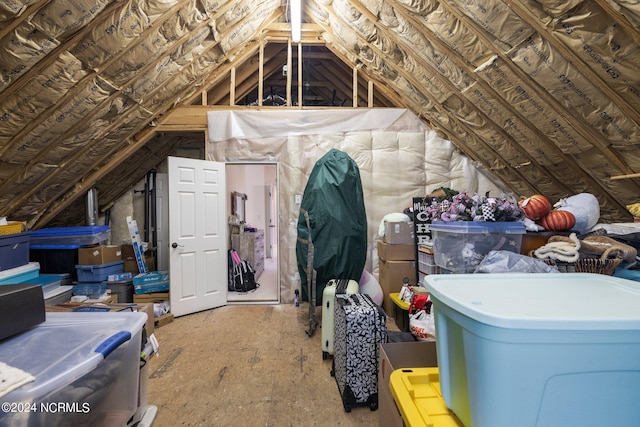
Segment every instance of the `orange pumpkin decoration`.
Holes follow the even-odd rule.
[[[550,202],[548,198],[541,194],[537,194],[530,197],[521,200],[518,204],[520,208],[524,213],[526,217],[534,221],[535,221],[543,217],[550,212],[552,207]]]
[[[565,231],[570,229],[575,226],[576,222],[576,218],[571,212],[563,210],[555,210],[550,212],[546,215],[541,218],[537,223],[542,226],[545,230],[554,231]]]

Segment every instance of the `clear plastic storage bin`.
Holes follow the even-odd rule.
[[[39,229],[31,232],[31,243],[37,245],[75,245],[86,246],[99,244],[109,239],[110,235],[110,226],[77,226],[75,227],[55,227]]]
[[[142,335],[142,329],[146,320],[146,314],[138,312],[96,313],[68,313],[48,312],[45,322],[30,330],[0,343],[0,360],[10,366],[21,369],[35,377],[35,381],[27,383],[1,398],[8,409],[13,403],[20,411],[0,411],[0,426],[28,426],[32,427],[125,425],[137,409]]]
[[[523,235],[527,232],[522,222],[458,221],[447,222],[441,221],[434,221],[430,226],[433,238],[434,260],[436,265],[454,273],[472,273],[488,253],[493,250],[504,250],[519,253]]]

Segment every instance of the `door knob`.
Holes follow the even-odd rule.
[[[182,245],[180,245],[175,242],[174,241],[171,245],[171,247],[175,249],[175,248],[180,247],[185,247]]]

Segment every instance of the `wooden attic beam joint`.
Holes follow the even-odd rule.
[[[518,145],[509,134],[482,111],[478,109],[475,105],[464,98],[458,98],[469,108],[477,113],[479,117],[484,117],[483,122],[505,141],[512,141],[513,145],[517,147]],[[466,143],[458,138],[458,131],[452,130],[438,119],[431,116],[429,120],[438,123],[450,140],[454,141],[455,145],[469,157],[476,160],[484,158],[470,151]],[[441,108],[437,99],[432,99],[433,104],[439,109],[442,116],[446,117],[460,128],[470,136],[475,135],[475,130],[470,128],[462,121],[445,109]],[[543,174],[551,177],[551,178],[559,188],[564,188],[564,184],[560,181],[554,178],[553,174],[550,174],[546,167],[532,160],[531,156],[525,149],[519,150],[524,157],[530,159],[527,163],[531,164]],[[494,157],[500,161],[503,165],[508,165],[512,163],[502,157],[502,153],[484,141],[478,138],[477,141],[482,144],[484,150],[492,152]],[[457,90],[449,80],[440,75],[438,70],[434,69],[432,74],[440,81],[442,86],[449,89],[452,93],[456,93]],[[390,36],[400,46],[410,52],[410,47],[405,44],[401,39],[397,40],[395,36]],[[418,57],[413,59],[428,70],[431,66]],[[522,175],[519,170],[512,170],[512,172],[517,174],[522,182],[529,182]],[[420,86],[419,82],[412,82],[413,85]],[[407,22],[412,22],[408,18]],[[490,165],[485,165],[490,169]]]
[[[235,99],[243,99],[253,90],[257,87],[260,80],[257,69],[255,70],[245,66],[239,74],[237,74],[236,81],[241,81],[242,83],[235,85]],[[276,72],[281,71],[281,62],[270,53],[266,54],[273,49],[266,45],[265,58],[263,61],[263,76],[262,81],[268,80],[269,76]],[[220,105],[227,95],[223,85],[221,85],[220,89],[215,91],[215,96],[213,105]],[[232,106],[236,106],[236,102],[229,102],[228,104]]]
[[[236,94],[236,67],[234,66],[235,67],[231,67],[230,74],[230,80],[229,99],[230,105],[235,105],[236,99],[235,92]]]
[[[39,151],[38,155],[33,158],[29,161],[28,165],[32,165],[36,164],[38,160],[44,157],[60,143],[70,136],[82,126],[84,126],[89,119],[100,111],[100,106],[110,104],[120,93],[119,89],[104,100],[87,116],[83,120],[76,123],[68,129],[61,135],[48,144],[46,148]],[[46,111],[53,111],[54,107],[65,102],[78,92],[82,86],[80,83],[89,81],[89,79],[99,75],[96,71],[86,76],[79,82],[75,85],[74,90],[69,91],[55,104],[48,108]],[[40,181],[38,185],[33,187],[29,192],[23,193],[19,199],[12,200],[12,206],[15,206],[37,191],[47,182],[51,181],[60,170],[60,168],[47,175],[45,181]],[[12,140],[19,140],[23,138],[45,119],[46,115],[42,113],[40,121],[33,120],[31,124],[21,130]],[[83,149],[75,151],[72,156],[64,161],[66,163],[72,162],[81,157],[89,150],[91,144],[86,144]],[[19,171],[6,180],[0,185],[0,189],[12,184],[20,176]],[[147,34],[151,32],[151,28],[162,23],[169,19],[170,15],[168,12],[164,17],[156,21],[151,27],[146,29],[142,34]],[[100,135],[104,135],[108,130],[116,127],[122,121],[127,119],[128,115],[124,116],[107,127]],[[122,55],[122,53],[105,62],[104,68],[108,67]],[[156,65],[150,62],[146,67],[142,68],[139,72],[143,72]],[[185,35],[177,41],[179,42],[188,40],[189,36]],[[182,0],[178,6],[174,6],[171,10],[186,3],[189,0]],[[142,37],[139,37],[135,44],[142,43]],[[150,93],[152,96],[160,87]]]
[[[32,187],[29,191],[23,192],[17,197],[13,198],[8,208],[10,210],[14,209],[25,201],[29,197],[36,193],[41,188],[51,182],[63,168],[64,164],[74,163],[78,159],[82,158],[90,148],[90,144],[86,144],[82,147],[73,151],[73,155],[65,159],[63,163],[57,168],[49,173],[45,177],[38,181],[37,185]],[[28,170],[38,163],[41,159],[46,158],[46,154],[51,150],[53,145],[63,140],[69,136],[74,134],[77,130],[87,123],[84,121],[79,121],[65,131],[63,135],[57,138],[50,144],[46,150],[41,150],[38,154],[31,158],[24,168]],[[22,176],[21,171],[18,171],[9,177],[0,185],[0,189],[9,188]],[[90,121],[94,115],[98,113],[100,109],[96,108],[91,111],[84,119]],[[101,132],[98,138],[104,135],[110,129],[115,125],[111,125]],[[113,100],[118,93],[110,95],[109,100]]]
[[[259,43],[259,58],[258,73],[259,77],[258,82],[258,106],[262,106],[263,99],[264,95],[264,39],[260,36]]]
[[[358,66],[354,66],[352,70],[353,75],[353,79],[352,83],[353,91],[352,97],[353,103],[353,107],[357,107],[358,105]]]
[[[110,12],[115,8],[118,3],[116,2],[106,8],[88,25],[62,45],[58,46],[46,61],[41,61],[18,80],[20,81],[11,86],[14,92],[21,88],[36,74],[41,72],[54,61],[59,55],[55,53],[67,50],[81,40],[95,28],[98,24],[107,19]],[[6,145],[5,150],[0,150],[0,155],[2,155],[8,146],[14,141],[19,141],[51,115],[59,105],[63,105],[80,91],[88,81],[100,75],[98,71],[92,71],[86,75],[75,84],[73,88],[68,91],[45,110],[39,114],[38,119],[32,121],[17,134],[12,137],[9,144]],[[146,29],[135,41],[130,48],[134,47],[143,42],[145,34],[149,34],[156,27],[167,21],[171,16],[171,11],[176,12],[179,7],[189,0],[182,0],[179,4],[171,8],[169,12],[155,22],[151,27]],[[104,70],[120,59],[127,51],[123,51],[109,59],[102,65]],[[139,72],[143,72],[156,64],[149,63],[146,67],[139,70]],[[55,146],[56,142],[50,144],[48,150]],[[189,37],[183,36],[180,40],[186,41]],[[165,47],[166,51],[170,47]]]
[[[638,178],[640,177],[640,173],[634,173],[630,174],[621,175],[611,176],[610,179],[612,180],[617,180],[634,178]]]
[[[187,89],[184,90],[175,96],[176,100],[187,99],[180,104],[191,104],[198,96],[200,91],[196,91],[196,86],[201,87],[205,90],[209,90],[212,84],[208,84],[211,78],[211,72],[209,72],[209,76],[202,80],[198,78],[193,80]],[[245,16],[221,35],[221,39],[226,37],[227,34],[231,34],[248,20],[250,19],[250,16]],[[239,45],[227,53],[227,57],[233,57],[243,51],[246,45],[252,45],[252,40],[248,40],[244,45]],[[272,14],[257,30],[257,33],[261,33],[262,29],[266,25],[279,17],[281,13],[276,10]],[[225,75],[230,72],[231,64],[229,64],[224,73],[217,73],[222,66],[215,69],[214,75],[217,76]],[[218,44],[212,44],[209,48],[202,51],[199,56],[201,56],[205,53],[214,48]],[[168,80],[170,81],[178,78],[182,74],[176,73]],[[161,87],[157,87],[147,98],[151,98]],[[187,64],[181,69],[188,69]]]
[[[462,142],[458,136],[459,132],[447,125],[436,117],[432,117],[431,121],[437,123],[444,132],[448,135],[450,140],[458,147],[466,147],[462,151],[469,155],[470,158],[475,159],[481,158],[481,156],[475,155],[472,150]],[[433,97],[430,93],[427,92],[422,94],[428,98],[443,117],[447,117],[449,122],[453,123],[469,135],[474,135],[473,130],[469,129],[467,125],[454,116],[445,111],[443,112],[438,100]],[[415,82],[413,78],[403,69],[392,62],[388,62],[388,66],[394,69],[398,74],[403,76],[406,80],[416,87],[420,87],[419,83]],[[491,146],[478,138],[478,143],[483,145],[486,150],[491,152],[505,165],[510,163],[502,158],[498,152]],[[410,99],[407,103],[400,94],[401,101],[397,105],[405,105],[419,116],[423,106],[413,105]],[[518,175],[523,183],[527,183],[529,187],[528,182],[519,170],[513,170],[514,174]],[[376,51],[381,57],[386,56],[372,45],[372,49]],[[327,9],[329,13],[333,12]],[[361,39],[363,37],[357,36]]]
[[[4,38],[8,34],[13,31],[21,24],[29,18],[34,15],[43,7],[50,1],[48,0],[41,0],[33,4],[32,4],[18,16],[13,19],[6,27],[0,29],[0,39]]]
[[[82,194],[92,187],[104,176],[108,173],[125,159],[131,155],[147,142],[155,133],[155,129],[148,128],[138,134],[138,140],[122,148],[111,157],[109,162],[95,172],[88,176],[80,183],[74,186],[71,191],[67,192],[48,205],[49,206],[56,206],[52,209],[47,209],[47,212],[39,218],[35,224],[35,228],[38,228],[39,224],[45,224],[47,223],[70,205],[74,201],[78,194]]]
[[[36,193],[46,182],[40,181],[38,186],[34,186],[29,192],[22,194],[20,198],[14,202],[12,200],[12,206],[16,206],[17,203]],[[84,149],[76,151],[70,159],[66,159],[65,162],[68,163],[83,156],[89,149],[91,145],[87,144]],[[123,117],[116,121],[106,128],[102,135],[109,130],[114,128],[121,122],[127,119],[128,115],[124,115]],[[84,125],[85,121],[77,123],[71,128],[66,131],[63,135],[67,135],[72,133],[74,129],[82,125]],[[58,169],[47,175],[46,181],[51,181],[60,169]],[[111,102],[111,100],[119,94],[119,91],[116,91],[106,100],[101,103]],[[162,89],[161,85],[148,94],[149,98],[153,97],[156,92]],[[49,149],[55,146],[56,143],[63,139],[62,135],[49,145]],[[178,42],[188,40],[189,35],[185,34]],[[147,64],[149,65],[140,71],[144,71],[155,64]],[[97,113],[100,108],[94,108],[93,112]],[[13,175],[11,183],[15,180],[17,175]],[[179,74],[179,72],[171,78],[176,79]],[[40,158],[45,154],[44,150],[39,155]],[[180,93],[175,95],[179,97]],[[35,162],[34,158],[31,163]],[[7,184],[6,181],[3,185]],[[133,111],[129,111],[131,114]],[[72,183],[68,184],[72,186]]]
[[[634,27],[627,18],[620,14],[620,12],[613,7],[611,5],[610,1],[606,0],[594,0],[616,23],[618,25],[626,32],[630,34],[636,44],[640,44],[640,33],[637,28]]]
[[[240,45],[225,53],[227,58],[226,65],[222,65],[215,70],[212,74],[205,78],[202,85],[205,90],[210,91],[221,79],[225,78],[230,71],[230,68],[236,64],[242,63],[252,56],[259,48],[259,45],[255,39],[251,39]],[[269,19],[266,19],[264,24],[257,29],[258,35],[269,25],[282,14],[276,11],[272,15]],[[197,97],[197,93],[185,96],[181,104],[184,105],[192,104]],[[234,29],[241,25],[246,17],[223,34],[229,34]],[[228,58],[233,58],[231,61]]]
[[[531,86],[535,93],[539,96],[570,124],[572,124],[574,129],[597,149],[613,164],[622,170],[628,170],[626,164],[607,148],[599,138],[593,136],[591,127],[571,115],[561,114],[565,110],[559,104],[549,93],[534,86],[537,83],[533,82]],[[441,5],[450,13],[462,22],[465,22],[469,29],[488,46],[492,46],[493,42],[486,37],[483,31],[479,30],[476,23],[469,20],[466,15],[458,11],[455,7],[442,3]],[[528,76],[498,49],[494,49],[494,53],[509,67],[510,71],[514,72],[523,82],[531,80]],[[582,170],[581,166],[575,165],[574,159],[563,154],[563,157],[580,170]],[[586,175],[596,186],[601,187],[601,184],[587,173]],[[541,141],[547,141],[546,136],[538,134]],[[413,17],[405,16],[415,26]],[[483,81],[479,80],[483,83],[484,88],[493,92]],[[518,115],[523,122],[528,122],[527,118]],[[457,60],[461,67],[465,64],[463,61]],[[470,67],[466,66],[467,71],[471,73]],[[503,98],[498,94],[494,94],[499,99]],[[553,148],[556,148],[555,144],[552,144]],[[397,5],[395,1],[392,4]]]
[[[368,83],[368,89],[367,93],[368,97],[367,100],[367,104],[369,108],[373,108],[374,101],[373,96],[374,98],[374,84],[372,80],[368,80],[367,85]]]
[[[298,106],[300,108],[304,107],[303,106],[303,56],[302,43],[298,43],[297,46],[298,57],[297,62],[298,71],[297,74],[297,84]]]
[[[263,28],[264,36],[268,38],[275,38],[285,40],[291,40],[291,25],[287,23],[281,23],[273,22]],[[322,28],[318,24],[310,23],[303,23],[301,25],[301,44],[310,44],[322,42]]]
[[[292,62],[293,53],[292,50],[292,44],[291,40],[287,40],[287,64],[286,87],[286,106],[291,108],[292,104],[291,100],[292,94],[292,71],[291,73],[293,63]]]
[[[470,109],[475,111],[480,117],[484,117],[486,122],[506,141],[511,141],[517,145],[514,139],[500,126],[494,123],[490,117],[487,117],[485,113],[463,98],[461,99]],[[457,93],[457,88],[444,76],[421,58],[417,56],[415,58],[416,62],[426,69],[431,69],[435,78],[446,88],[453,93]],[[381,34],[385,34],[406,52],[411,52],[414,47],[407,45],[405,41],[391,34],[378,23],[372,22],[375,27]],[[387,61],[388,64],[392,64],[399,74],[400,74],[416,88],[420,88],[422,84],[414,79],[412,75],[391,61]],[[523,156],[533,162],[534,166],[553,178],[559,188],[564,188],[564,183],[554,178],[545,167],[538,164],[525,149],[522,152]],[[382,58],[386,58],[386,54],[373,45],[369,47],[378,53],[376,54]],[[353,5],[359,12],[363,12],[361,9],[367,10],[356,1]],[[438,104],[438,101],[430,96],[431,95],[422,90],[421,93],[431,99],[434,104]],[[497,158],[501,159],[506,164],[510,164],[510,162],[502,158],[501,154],[494,151]],[[415,22],[407,17],[406,20],[415,26]],[[357,35],[364,41],[362,36]],[[433,43],[436,41],[428,39]],[[400,13],[397,9],[395,13]]]
[[[541,25],[536,17],[532,15],[530,11],[522,6],[519,1],[509,0],[503,0],[513,11],[532,27],[564,57],[568,59],[579,71],[621,109],[636,125],[640,125],[640,112],[636,111],[629,103],[607,84],[603,81],[601,77],[597,74],[571,49],[564,44],[548,27]]]

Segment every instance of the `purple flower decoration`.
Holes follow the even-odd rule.
[[[470,195],[464,191],[453,196],[449,199],[438,201],[434,199],[427,211],[428,216],[430,220],[453,221],[516,221],[524,219],[524,214],[518,206],[517,202],[512,196],[492,197],[484,197],[476,193],[472,195]]]

